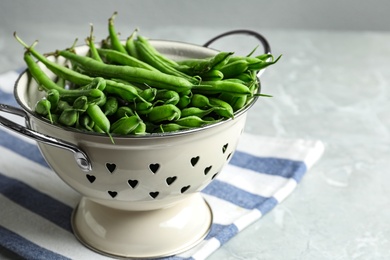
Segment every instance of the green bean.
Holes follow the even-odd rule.
[[[174,105],[170,104],[164,104],[166,105],[157,106],[153,107],[151,111],[148,113],[148,117],[149,121],[153,123],[157,123],[165,121],[171,121],[179,119],[181,114],[181,110]]]
[[[150,102],[154,101],[156,97],[157,93],[157,89],[155,88],[150,88],[150,87],[144,90],[139,93],[139,96],[145,100],[145,101]]]
[[[210,104],[214,109],[215,112],[219,115],[226,118],[233,118],[234,116],[234,112],[232,106],[227,102],[220,99],[214,97],[210,97],[209,100]]]
[[[185,117],[193,115],[195,115],[201,118],[202,118],[207,115],[214,111],[214,108],[204,109],[203,109],[196,107],[188,107],[181,110],[181,117]]]
[[[135,44],[139,41],[141,41],[143,44],[155,58],[158,59],[166,64],[174,67],[178,65],[176,61],[172,61],[174,60],[168,58],[164,55],[159,52],[146,38],[140,35],[138,35]],[[138,54],[139,56],[139,53]]]
[[[157,71],[157,69],[145,62],[141,60],[118,51],[112,49],[108,49],[98,48],[97,50],[98,52],[108,63],[113,64],[123,65],[136,67],[141,68],[142,68],[153,71]]]
[[[191,99],[191,103],[190,104],[195,107],[202,109],[206,109],[210,107],[210,103],[208,97],[204,95],[200,94],[194,94]]]
[[[47,100],[50,102],[51,106],[51,110],[55,110],[57,108],[59,100],[60,100],[60,95],[57,89],[51,89],[47,91],[46,96]]]
[[[71,126],[75,125],[78,120],[79,113],[77,110],[73,109],[65,109],[61,114],[59,118],[59,123],[66,126],[71,127]]]
[[[121,118],[112,124],[111,129],[111,133],[116,134],[122,135],[126,135],[134,131],[138,126],[140,122],[140,118],[138,116],[134,115],[135,116],[125,117]]]
[[[146,123],[141,120],[138,125],[134,130],[133,132],[135,135],[139,135],[144,134],[146,133],[146,129],[147,129]]]
[[[214,56],[202,59],[191,59],[183,60],[178,62],[179,66],[177,66],[178,69],[190,74],[191,75],[203,74],[213,69],[217,70],[224,66],[228,62],[230,58],[234,53],[232,52],[219,52]]]
[[[179,102],[175,105],[181,109],[185,108],[186,107],[190,104],[191,100],[191,97],[188,95],[181,95],[179,101]]]
[[[180,101],[180,97],[178,93],[176,91],[170,90],[157,90],[156,97],[155,96],[156,102],[156,103],[171,104],[175,105]]]
[[[150,45],[144,43],[148,41],[146,39],[138,35],[138,39],[135,43],[135,44],[137,48],[137,52],[141,60],[147,63],[157,69],[161,72],[171,75],[183,78],[194,84],[196,84],[199,82],[193,77],[189,76],[186,74],[179,71],[171,65],[165,62],[165,60],[161,60],[158,55],[157,57],[155,54],[156,51],[154,51],[149,47]]]
[[[227,78],[233,78],[238,75],[246,71],[247,70],[249,65],[248,64],[246,60],[239,60],[229,63],[221,68],[220,69],[220,70],[224,76],[225,80]]]
[[[211,121],[206,120],[194,115],[191,116],[183,117],[173,122],[177,124],[186,127],[192,127],[190,128],[200,127],[209,124],[214,123],[219,121],[221,120],[209,120]]]
[[[108,116],[115,114],[117,110],[119,105],[118,102],[117,98],[110,96],[111,97],[107,97],[107,101],[106,102],[103,106],[103,110],[105,115]]]
[[[95,130],[93,129],[95,124],[93,120],[92,120],[88,114],[82,114],[79,119],[80,123],[81,126],[87,130],[92,132]]]
[[[79,112],[85,112],[87,109],[89,104],[87,96],[80,96],[76,98],[73,103],[73,109]]]
[[[178,131],[183,130],[189,129],[190,127],[183,126],[175,123],[168,123],[166,124],[161,124],[157,129],[157,131],[162,133]]]
[[[63,111],[69,109],[73,108],[72,107],[69,103],[63,100],[59,100],[57,107],[57,110],[62,112]]]
[[[193,86],[192,89],[193,92],[212,94],[229,93],[233,95],[251,95],[251,92],[247,86],[241,83],[231,81],[227,80],[223,80],[219,81],[211,81],[203,82],[202,85]]]
[[[139,103],[135,102],[136,103],[130,104],[130,108],[138,114],[142,115],[146,115],[146,114],[150,113],[153,108],[153,104],[148,102],[143,103]]]
[[[222,72],[218,70],[212,69],[205,73],[199,75],[202,79],[202,80],[206,81],[210,81],[221,80],[225,77],[224,76],[223,72]]]
[[[247,96],[237,96],[231,95],[228,93],[223,93],[219,95],[219,98],[229,103],[232,107],[234,111],[236,111],[240,109],[246,105],[247,101]]]
[[[113,49],[121,52],[127,54],[127,52],[125,48],[118,37],[118,35],[115,29],[114,20],[117,14],[117,12],[114,12],[112,16],[109,18],[108,23],[108,27],[109,35],[111,43],[111,48]]]
[[[63,88],[59,86],[44,73],[40,67],[31,56],[29,51],[26,51],[24,55],[24,59],[27,65],[28,69],[32,76],[37,82],[37,83],[47,91],[51,89],[55,89],[59,92],[63,91],[64,89]]]
[[[117,78],[131,82],[139,83],[144,84],[158,88],[164,88],[174,90],[180,93],[184,91],[190,91],[193,86],[193,84],[187,80],[176,76],[170,75],[160,72],[154,72],[144,69],[140,68],[136,68],[128,66],[119,66],[107,64],[103,64],[96,61],[89,57],[81,56],[65,50],[61,50],[63,51],[58,51],[58,54],[68,59],[72,60],[76,62],[86,71],[91,74],[96,75],[112,78]]]
[[[282,55],[280,55],[276,60],[268,61],[260,61],[257,63],[253,63],[248,65],[248,69],[258,71],[265,68],[278,62]]]
[[[137,34],[138,33],[138,29],[136,28],[130,36],[126,39],[125,46],[126,49],[128,54],[133,57],[139,59],[135,44],[134,42]]]
[[[48,116],[50,122],[53,122],[51,115],[51,105],[50,101],[45,98],[43,98],[36,103],[35,108],[35,112],[39,114],[44,116]]]
[[[104,62],[103,61],[100,56],[94,43],[95,39],[93,35],[93,26],[94,25],[90,24],[90,36],[86,38],[86,42],[89,47],[90,56],[94,59],[100,62]]]
[[[116,119],[117,118],[121,118],[125,116],[130,116],[135,115],[135,114],[131,108],[126,106],[122,106],[118,108],[115,114]]]
[[[109,132],[111,124],[109,120],[99,106],[95,104],[90,104],[88,107],[87,112],[88,114],[94,122],[96,126],[109,136],[112,142],[114,142]]]

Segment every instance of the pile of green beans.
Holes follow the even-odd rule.
[[[49,54],[41,54],[35,49],[36,41],[30,47],[15,34],[15,38],[26,48],[24,56],[28,71],[45,93],[44,97],[36,103],[35,112],[54,124],[75,128],[81,131],[88,131],[107,134],[111,137],[118,135],[141,135],[151,133],[163,133],[200,127],[234,117],[235,112],[247,105],[254,96],[268,96],[258,93],[259,84],[257,76],[259,71],[277,62],[280,56],[275,60],[272,54],[253,55],[254,50],[246,56],[239,56],[231,52],[219,52],[214,56],[201,59],[191,59],[176,61],[161,54],[136,28],[125,41],[121,41],[114,25],[116,11],[108,20],[108,36],[96,44],[92,27],[89,35],[85,40],[89,49],[87,55],[76,54],[75,44],[68,49],[58,50]],[[39,65],[37,60],[54,73],[55,77],[49,77]],[[50,55],[64,58],[67,62],[63,65],[55,62],[55,59],[48,59]]]

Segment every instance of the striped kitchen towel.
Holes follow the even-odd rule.
[[[80,200],[80,195],[67,185],[50,169],[41,155],[35,142],[8,130],[0,126],[0,251],[26,259],[111,259],[110,257],[101,255],[81,245],[73,234],[70,221],[73,209]],[[259,136],[245,133],[241,137],[239,145],[230,162],[211,184],[203,190],[202,194],[213,210],[213,221],[210,233],[198,246],[182,254],[164,259],[205,259],[235,235],[273,209],[293,192],[305,174],[322,156],[325,147],[321,141],[296,139],[293,140]],[[13,87],[18,72],[10,72],[0,75],[0,103],[17,106],[13,93]]]

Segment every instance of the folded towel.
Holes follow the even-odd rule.
[[[29,259],[112,259],[109,257],[101,255],[83,246],[73,235],[70,221],[73,209],[80,200],[80,195],[67,185],[50,169],[41,155],[35,142],[3,128],[0,129],[0,246],[16,255]],[[261,136],[245,133],[241,137],[237,150],[229,163],[210,185],[201,192],[213,210],[213,221],[210,233],[198,246],[182,254],[164,259],[205,259],[230,239],[274,208],[293,192],[306,173],[322,156],[324,149],[322,142],[317,140],[287,139]],[[17,106],[12,89],[18,73],[13,71],[0,76],[0,103]]]

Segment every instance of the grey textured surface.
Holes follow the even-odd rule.
[[[289,138],[319,139],[325,143],[326,149],[324,156],[304,178],[294,193],[282,204],[238,235],[212,255],[210,259],[390,259],[390,193],[389,184],[390,124],[390,60],[390,32],[390,23],[385,13],[389,8],[389,1],[362,2],[350,1],[244,1],[191,1],[28,1],[3,1],[0,5],[0,73],[23,66],[22,47],[11,37],[14,30],[28,42],[39,39],[38,50],[47,51],[70,46],[76,37],[85,38],[89,31],[89,22],[95,23],[97,39],[106,36],[106,21],[115,9],[120,12],[117,18],[118,31],[128,35],[136,26],[148,37],[183,41],[202,44],[212,37],[227,30],[239,28],[253,29],[265,35],[270,42],[275,55],[283,54],[281,61],[262,76],[263,91],[274,96],[270,99],[261,99],[249,113],[247,131],[256,134]],[[214,47],[246,53],[256,41],[236,36],[217,43]]]

